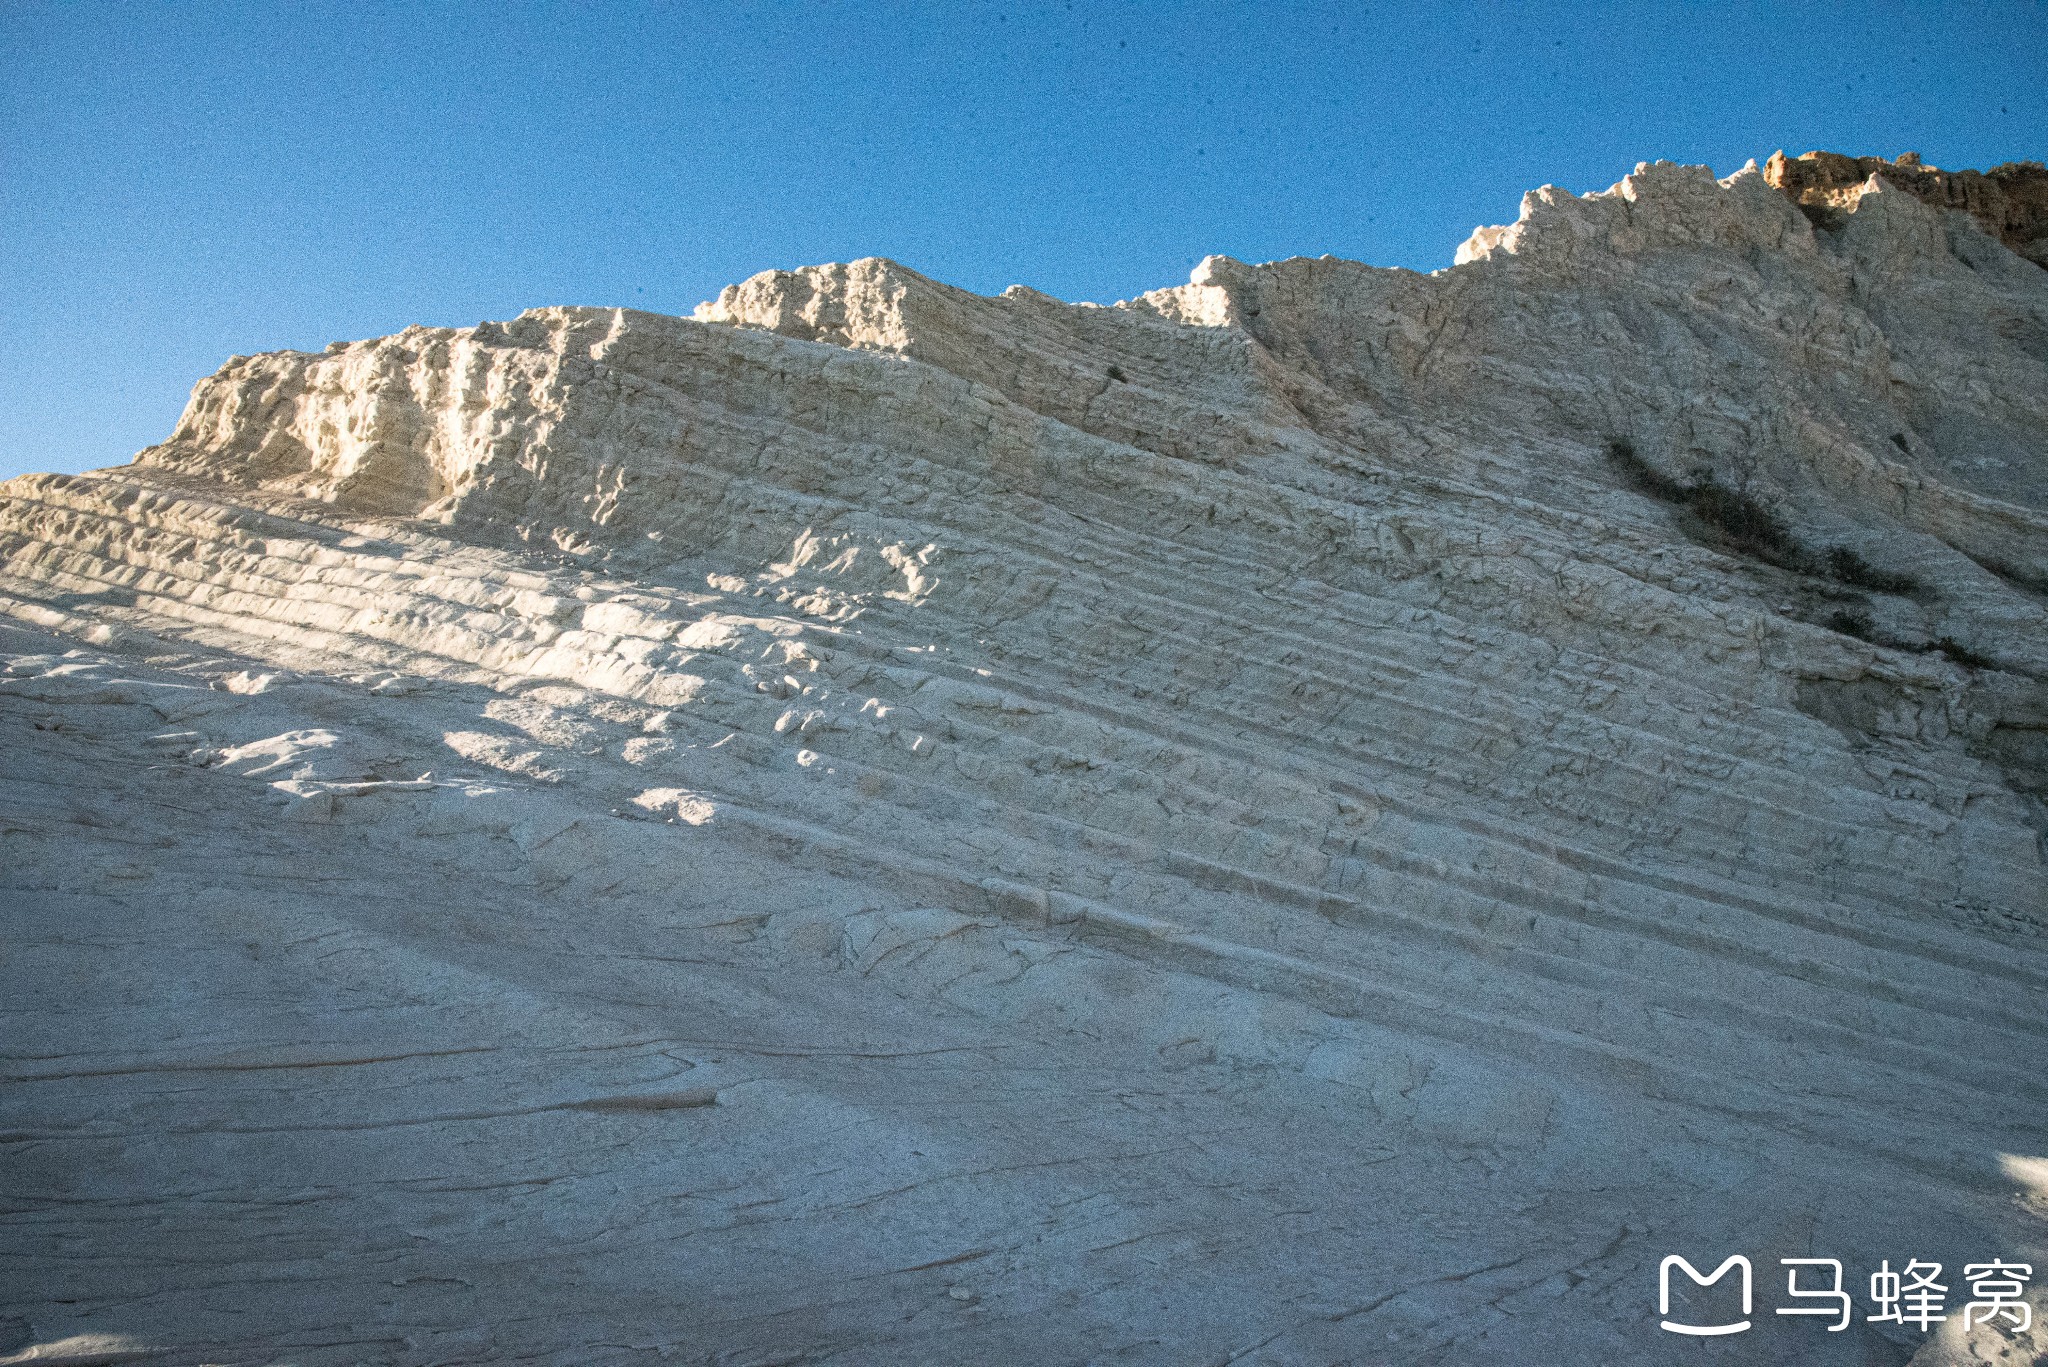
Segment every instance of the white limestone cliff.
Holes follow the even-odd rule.
[[[2048,275],[1972,219],[1873,175],[1819,223],[1754,165],[1728,178],[1659,162],[1589,197],[1542,188],[1433,276],[1339,260],[1204,261],[1188,283],[1110,307],[963,293],[883,259],[756,275],[684,319],[592,307],[235,360],[198,385],[172,436],[125,468],[0,485],[8,998],[0,1360],[580,1361],[1681,1362],[1698,1347],[1655,1328],[1657,1260],[1748,1252],[1772,1292],[1778,1256],[2047,1262]],[[1994,1328],[1829,1333],[1765,1313],[1742,1344],[1757,1362],[2003,1362],[2045,1347]]]

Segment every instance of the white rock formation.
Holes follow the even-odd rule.
[[[0,1131],[0,1362],[1661,1363],[2027,1362],[2048,1333],[1961,1323],[1967,1263],[2048,1259],[2048,271],[1876,175],[1827,231],[1763,180],[1659,163],[1586,198],[1544,188],[1433,277],[1336,260],[1205,261],[1188,284],[1111,307],[963,294],[882,259],[755,276],[686,320],[590,307],[233,361],[198,387],[175,433],[128,468],[0,485],[0,847],[5,884]],[[1658,1262],[1754,1260],[1756,1325],[1720,1348],[1658,1329]],[[1869,1272],[1941,1260],[1952,1314],[1933,1331],[1865,1322]],[[1841,1258],[1860,1307],[1849,1331],[1781,1316],[1784,1256]]]

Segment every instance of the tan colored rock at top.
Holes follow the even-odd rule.
[[[1975,170],[1947,171],[1925,165],[1917,153],[1905,153],[1892,160],[1813,151],[1788,159],[1782,151],[1773,154],[1764,167],[1766,179],[1801,206],[1836,222],[1853,206],[1874,175],[1934,206],[1964,210],[2016,253],[2048,269],[2048,168],[2038,161],[2012,162],[1981,172]]]

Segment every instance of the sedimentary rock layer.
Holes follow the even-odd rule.
[[[2009,163],[1984,172],[1972,170],[1949,172],[1925,165],[1917,154],[1907,153],[1891,161],[1814,151],[1790,160],[1780,151],[1763,168],[1768,182],[1782,191],[1823,224],[1839,227],[1844,211],[1853,205],[1873,176],[1936,207],[1961,209],[2019,254],[2048,268],[2048,168],[2036,161]]]
[[[1590,197],[1543,188],[1434,276],[1334,260],[1205,261],[1187,284],[1109,307],[962,293],[883,259],[755,276],[684,319],[588,307],[229,362],[134,466],[0,487],[12,992],[5,1273],[20,1345],[292,1361],[1691,1361],[1651,1313],[1662,1255],[1966,1260],[2043,1255],[2048,977],[2048,276],[1982,227],[1873,174],[1820,226],[1753,167],[1727,179],[1660,162]],[[1902,1361],[1918,1338],[1861,1322],[1841,1335],[1766,1314],[1744,1343],[1756,1362]],[[2010,1340],[1980,1325],[1940,1351],[1989,1353]]]

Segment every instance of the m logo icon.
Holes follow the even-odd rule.
[[[1747,1316],[1752,1312],[1752,1268],[1748,1259],[1741,1255],[1731,1255],[1709,1275],[1704,1275],[1683,1257],[1671,1254],[1662,1260],[1659,1271],[1661,1328],[1672,1333],[1695,1336],[1718,1336],[1742,1332],[1752,1327]],[[1671,1320],[1671,1275],[1674,1267],[1682,1269],[1695,1285],[1703,1287],[1718,1283],[1733,1267],[1740,1269],[1741,1310],[1745,1318],[1736,1322],[1711,1325],[1680,1324]]]

